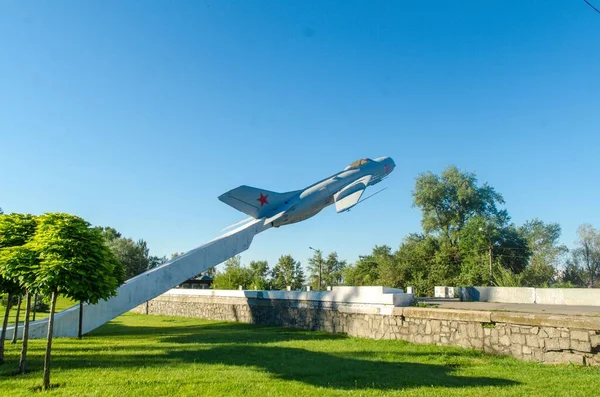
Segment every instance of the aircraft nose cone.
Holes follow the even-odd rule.
[[[385,173],[388,174],[390,174],[394,169],[396,165],[395,164],[395,163],[391,157],[388,157],[384,159],[383,164],[385,169]]]

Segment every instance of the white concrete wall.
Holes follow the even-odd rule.
[[[559,305],[600,306],[600,289],[576,288],[544,288],[498,287],[459,287],[459,294],[461,299],[473,301],[505,303],[517,303]]]
[[[536,294],[535,303],[540,304],[574,305],[589,306],[600,306],[600,289],[578,288],[536,288],[535,293]]]
[[[413,300],[413,294],[406,294],[400,289],[377,286],[357,287],[351,287],[335,287],[330,291],[304,291],[256,290],[212,290],[190,289],[182,289],[178,288],[167,291],[164,295],[210,296],[214,297],[231,298],[247,298],[304,301],[314,301],[332,303],[378,304],[380,305],[403,306],[409,306]]]
[[[535,303],[535,288],[505,287],[460,287],[460,295],[463,300],[468,300],[486,302],[511,303]]]

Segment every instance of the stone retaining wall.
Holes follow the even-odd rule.
[[[550,363],[570,363],[600,366],[600,317],[546,315],[540,314],[459,310],[410,307],[387,307],[329,302],[276,300],[271,299],[235,298],[177,295],[163,295],[134,309],[137,313],[170,315],[291,327],[347,334],[353,336],[377,339],[399,339],[417,343],[458,346],[476,349],[491,353],[511,355],[523,360]]]

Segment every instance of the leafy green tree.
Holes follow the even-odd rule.
[[[166,256],[159,257],[154,255],[151,255],[148,259],[148,270],[151,269],[155,268],[164,264],[169,261],[168,260]]]
[[[559,244],[559,240],[561,235],[561,226],[557,223],[546,223],[536,218],[534,218],[523,225],[519,230],[526,240],[532,253],[531,260],[531,264],[535,266],[540,265],[557,268],[562,261],[564,255],[568,252],[568,248],[564,244]]]
[[[0,292],[7,294],[7,303],[3,319],[2,328],[0,335],[0,365],[4,363],[4,348],[6,335],[6,331],[8,326],[9,315],[12,305],[14,298],[20,291],[19,285],[11,279],[7,279],[2,276],[0,271]],[[2,260],[0,257],[0,261]]]
[[[322,279],[325,283],[326,286],[337,286],[343,284],[343,272],[348,263],[344,260],[339,260],[337,252],[331,252],[327,257],[325,264],[325,271]]]
[[[478,186],[475,174],[461,171],[456,166],[450,166],[444,170],[440,177],[430,172],[422,174],[417,177],[415,189],[413,193],[414,205],[422,209],[423,214],[422,223],[423,231],[427,234],[432,233],[438,235],[451,245],[456,245],[461,231],[469,219],[475,216],[480,216],[486,219],[493,218],[501,219],[507,217],[506,210],[498,210],[498,205],[504,204],[503,197],[487,184]]]
[[[241,257],[238,255],[228,259],[225,263],[225,268],[223,272],[217,272],[213,281],[213,285],[215,289],[237,289],[240,285],[243,288],[249,288],[251,285],[253,280],[252,273],[247,267],[242,266],[241,261]]]
[[[309,282],[315,290],[319,290],[323,288],[323,286],[334,286],[341,285],[343,281],[344,270],[346,266],[346,261],[340,261],[336,252],[331,253],[325,258],[324,258],[321,250],[315,250],[315,252],[311,258],[309,258],[307,268],[309,275]]]
[[[118,262],[107,247],[100,231],[90,227],[89,223],[74,215],[59,213],[49,213],[39,217],[37,231],[30,244],[33,249],[39,253],[40,265],[38,273],[38,287],[44,294],[51,294],[51,301],[46,352],[44,362],[44,378],[42,388],[46,391],[50,386],[50,372],[52,339],[57,296],[61,294],[76,300],[84,300],[93,304],[102,299],[107,299],[115,295],[120,282],[118,274],[122,273],[115,269]]]
[[[19,373],[24,374],[25,372],[28,344],[30,316],[31,310],[31,300],[32,296],[37,290],[37,273],[39,266],[39,258],[38,253],[27,244],[22,246],[4,248],[0,249],[0,270],[5,278],[15,280],[21,288],[25,290],[25,317],[22,338],[22,349],[19,362]],[[18,327],[18,322],[12,335],[16,336]]]
[[[515,225],[509,223],[510,218],[506,210],[499,207],[505,203],[500,193],[487,184],[479,185],[474,174],[461,171],[454,166],[449,166],[438,176],[430,172],[419,175],[413,194],[415,205],[423,211],[422,225],[424,233],[438,240],[438,250],[435,255],[436,260],[431,263],[427,277],[439,284],[485,283],[490,284],[496,264],[517,273],[523,272],[531,254],[525,239]]]
[[[352,286],[370,286],[378,284],[379,276],[379,272],[378,263],[372,261],[369,255],[365,256],[361,255],[356,263],[346,267],[344,270],[344,275],[345,285]]]
[[[106,241],[109,242],[119,238],[122,238],[122,234],[119,232],[114,228],[108,226],[104,227],[97,226],[95,229],[99,230]]]
[[[120,263],[122,263],[125,269],[125,278],[129,279],[148,270],[150,265],[150,259],[149,250],[145,241],[141,239],[136,242],[129,238],[115,238],[108,241],[108,246]]]
[[[282,290],[289,286],[294,290],[298,290],[301,289],[305,281],[305,275],[300,263],[294,259],[291,255],[282,255],[273,269],[272,274],[272,278],[273,288]]]
[[[417,234],[413,233],[406,237],[399,248],[394,255],[398,265],[397,269],[396,284],[391,286],[396,287],[415,286],[417,296],[431,296],[435,285],[439,285],[438,279],[443,278],[443,274],[447,273],[447,263],[446,259],[441,251],[439,240],[430,235]]]
[[[523,275],[513,273],[511,270],[502,267],[498,267],[496,270],[496,277],[494,278],[493,285],[499,287],[519,287],[523,285]]]
[[[9,303],[11,299],[10,292],[17,292],[19,296],[15,328],[13,335],[13,344],[16,342],[22,291],[26,290],[26,308],[23,338],[23,347],[19,364],[20,372],[24,374],[28,341],[29,318],[31,306],[31,293],[35,288],[35,272],[37,264],[37,254],[25,247],[35,233],[37,224],[36,217],[29,214],[0,214],[0,275],[4,281],[3,284],[9,289]],[[7,326],[3,326],[3,330],[0,339],[0,360],[3,360],[4,340]]]
[[[579,261],[578,255],[573,255],[572,259],[567,259],[565,266],[559,277],[559,283],[565,285],[573,287],[582,287],[586,286],[586,273],[584,269],[580,266]]]
[[[400,281],[400,273],[397,259],[392,252],[390,247],[386,245],[381,246],[375,246],[368,258],[372,262],[377,264],[378,281],[377,285],[381,285],[395,287],[399,285]]]
[[[269,267],[267,261],[251,261],[249,265],[250,272],[251,276],[251,281],[250,285],[255,289],[260,290],[264,290],[269,289],[270,284],[269,279]]]

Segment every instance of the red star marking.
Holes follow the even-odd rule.
[[[390,173],[391,171],[391,166],[389,164],[385,164],[384,166],[385,170],[386,173]]]
[[[259,201],[261,203],[261,207],[266,204],[269,204],[267,200],[268,196],[269,195],[264,195],[261,193],[260,192],[260,197],[256,200]]]

